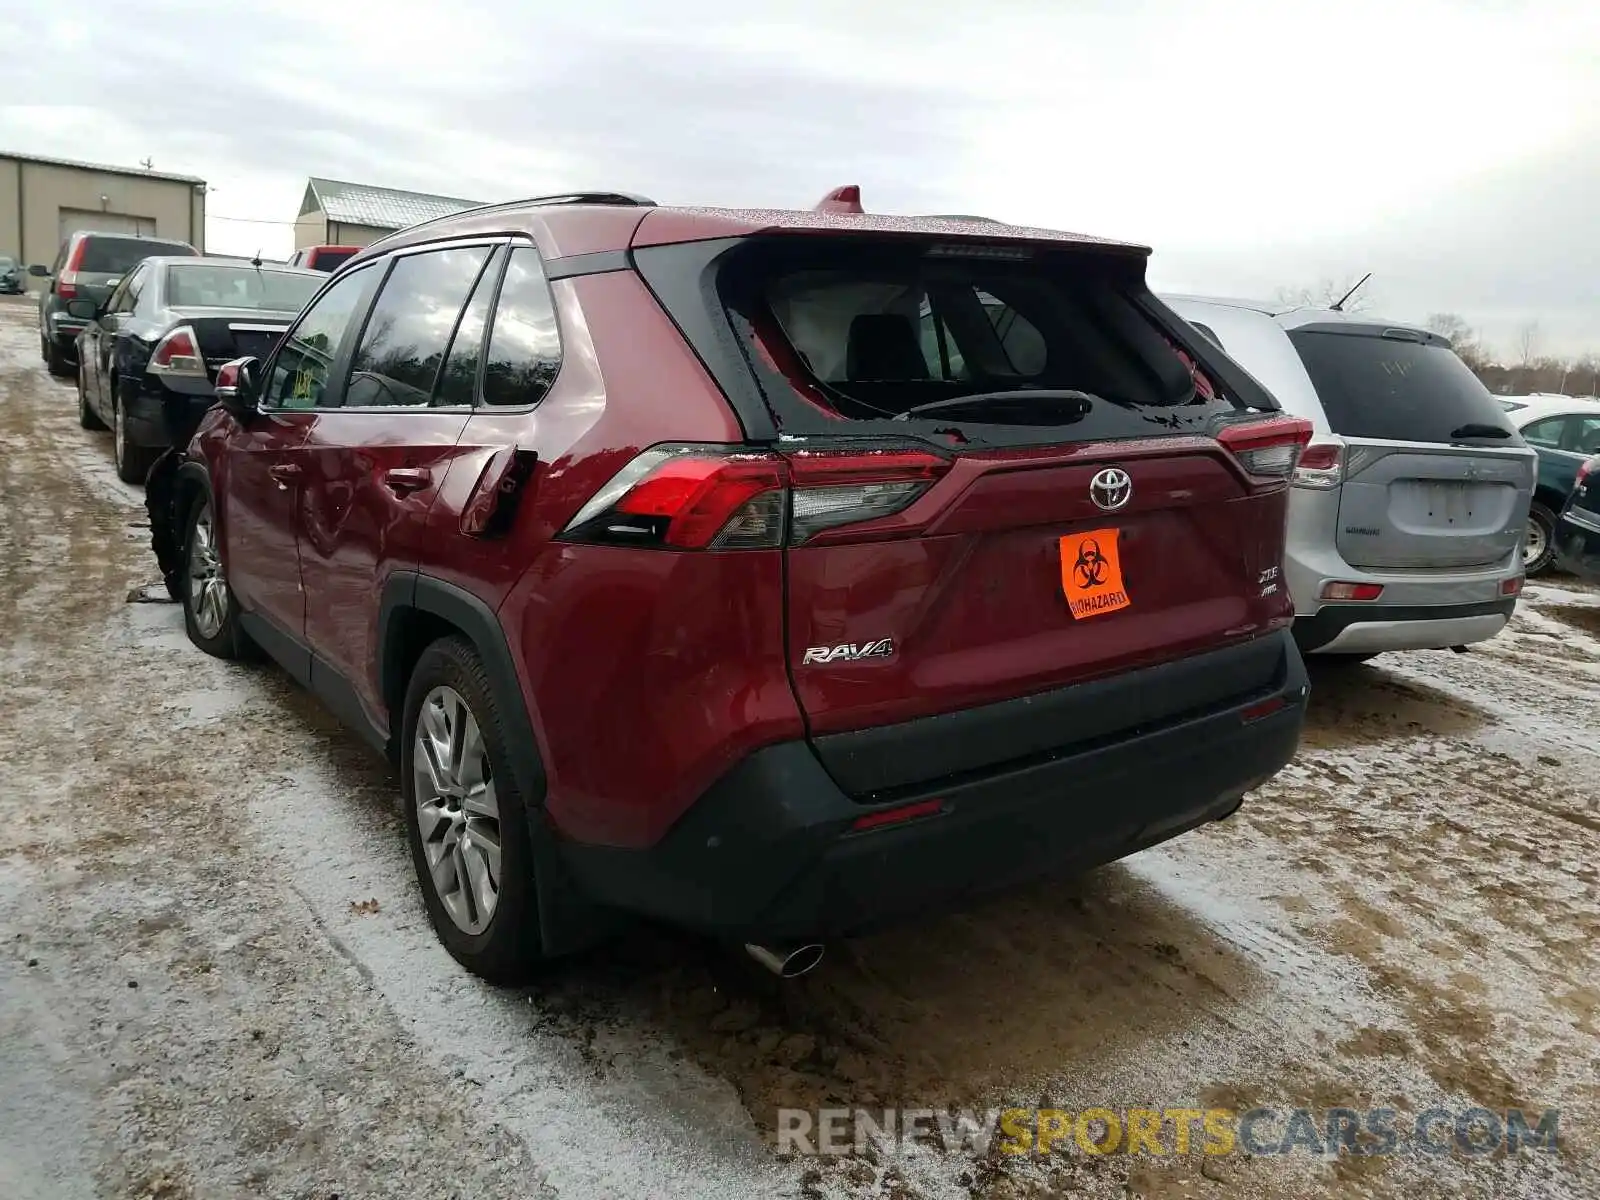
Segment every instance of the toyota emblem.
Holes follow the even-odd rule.
[[[1097,507],[1105,511],[1114,511],[1122,508],[1131,500],[1132,490],[1132,483],[1128,474],[1119,468],[1107,468],[1098,472],[1091,481],[1089,490],[1091,499]]]

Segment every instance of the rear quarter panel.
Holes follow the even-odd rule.
[[[586,841],[629,846],[650,845],[726,769],[757,746],[804,735],[783,659],[783,566],[780,552],[687,553],[567,544],[553,539],[584,502],[642,449],[666,441],[738,442],[741,434],[726,401],[636,275],[622,271],[560,279],[552,285],[562,337],[562,367],[549,393],[529,411],[478,408],[463,431],[456,460],[429,515],[422,572],[466,589],[497,609],[529,707],[547,777],[546,811],[565,835]],[[460,519],[495,451],[513,446],[536,451],[539,458],[508,533],[480,540],[461,533]]]

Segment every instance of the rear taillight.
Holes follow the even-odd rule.
[[[1235,458],[1247,473],[1258,478],[1286,480],[1293,474],[1302,449],[1312,436],[1312,424],[1303,418],[1284,416],[1225,424],[1216,429],[1216,438]]]
[[[79,270],[88,239],[79,238],[56,280],[56,293],[62,300],[72,300],[78,297]]]
[[[199,351],[197,339],[192,329],[186,326],[181,326],[167,333],[152,351],[148,366],[149,371],[159,375],[205,377],[206,373],[204,363]]]
[[[934,453],[912,450],[850,452],[810,451],[787,456],[732,447],[669,444],[644,451],[623,468],[581,508],[561,533],[567,539],[693,550],[769,549],[801,544],[822,530],[878,519],[904,510],[949,467],[948,461]]]
[[[799,545],[822,530],[873,520],[903,511],[950,467],[948,460],[926,451],[888,451],[861,453],[801,452],[788,459],[792,483],[790,543]]]
[[[1369,583],[1334,581],[1323,584],[1320,594],[1320,599],[1332,601],[1372,601],[1380,598],[1384,589],[1382,585]]]
[[[1315,490],[1329,490],[1340,486],[1344,476],[1343,443],[1335,441],[1312,441],[1302,452],[1292,478],[1293,486]]]

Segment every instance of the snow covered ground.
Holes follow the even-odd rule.
[[[491,989],[460,972],[434,941],[417,899],[388,770],[275,669],[219,663],[190,649],[175,606],[126,602],[130,590],[154,579],[138,492],[115,481],[106,436],[78,429],[72,387],[44,375],[26,305],[0,304],[0,676],[8,696],[0,715],[0,1197],[23,1200],[108,1196],[691,1197],[1363,1196],[1591,1196],[1600,1192],[1595,1119],[1600,1110],[1600,755],[1600,593],[1566,579],[1532,586],[1506,634],[1466,654],[1388,655],[1367,666],[1314,670],[1311,718],[1300,755],[1233,818],[1075,881],[1005,897],[977,910],[833,947],[815,974],[783,986],[718,947],[655,928],[568,964],[526,993]],[[1140,1107],[1560,1110],[1561,1151],[1486,1155],[1013,1156],[925,1146],[816,1159],[775,1154],[778,1110],[834,1108]]]

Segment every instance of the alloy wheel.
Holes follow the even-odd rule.
[[[480,726],[464,698],[452,687],[441,685],[430,690],[422,701],[414,736],[412,771],[419,832],[433,889],[453,923],[466,934],[482,934],[493,918],[501,890],[501,842],[499,813],[494,783]]]
[[[228,593],[222,565],[216,548],[214,528],[208,503],[197,513],[192,532],[188,556],[188,585],[190,608],[197,631],[208,641],[220,635],[228,614]]]
[[[1548,538],[1543,524],[1531,515],[1528,520],[1523,546],[1523,561],[1525,568],[1541,560],[1548,551]]]

